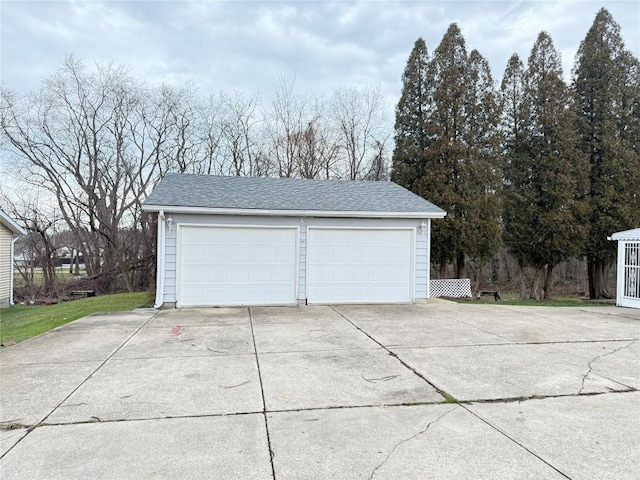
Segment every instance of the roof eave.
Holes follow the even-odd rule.
[[[347,217],[356,218],[429,218],[436,219],[443,218],[447,215],[445,211],[431,212],[422,211],[414,212],[359,211],[335,211],[313,210],[278,210],[256,209],[217,208],[146,204],[142,206],[142,210],[152,212],[158,212],[163,210],[166,212],[192,214],[234,215],[255,216],[274,216],[317,217],[326,217],[343,218]]]
[[[638,232],[636,228],[632,230],[624,231],[615,233],[606,239],[613,241],[636,241],[640,240],[640,232]]]
[[[2,220],[0,223],[10,230],[13,234],[20,235],[26,235],[27,231],[19,225],[10,217],[4,212],[0,211],[0,219]]]

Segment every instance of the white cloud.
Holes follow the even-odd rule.
[[[2,36],[2,82],[15,90],[29,90],[37,87],[39,78],[52,72],[69,51],[87,61],[112,62],[129,67],[133,74],[152,83],[165,82],[181,85],[190,80],[206,94],[221,90],[251,93],[270,91],[279,71],[296,73],[298,87],[328,96],[338,86],[368,83],[380,86],[392,107],[400,95],[400,80],[406,61],[416,39],[422,35],[431,51],[435,49],[450,23],[458,22],[470,50],[476,48],[489,59],[495,78],[498,82],[508,59],[515,50],[525,62],[539,31],[547,30],[562,53],[565,76],[569,77],[576,50],[602,4],[591,1],[448,1],[277,2],[265,1],[139,1],[119,2],[55,1],[2,1]],[[637,1],[607,1],[606,6],[620,24],[628,47],[638,56],[640,49],[640,7]]]

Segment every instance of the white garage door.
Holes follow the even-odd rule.
[[[296,249],[297,229],[293,228],[221,227],[201,227],[183,226],[179,230],[178,300],[178,306],[235,305],[260,305],[295,304]]]
[[[413,230],[405,229],[339,229],[309,228],[308,238],[307,285],[307,303],[398,303],[412,301]]]

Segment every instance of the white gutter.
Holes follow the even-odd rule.
[[[389,212],[355,211],[333,211],[311,210],[285,210],[251,209],[217,208],[162,205],[143,205],[141,209],[145,211],[160,212],[167,210],[176,213],[231,215],[281,216],[326,217],[373,218],[444,218],[447,212]]]
[[[14,304],[14,252],[15,250],[14,245],[18,238],[18,235],[14,234],[12,237],[10,248],[10,292],[9,303],[12,307]]]
[[[157,263],[156,286],[156,297],[154,307],[156,309],[160,308],[164,302],[165,267],[165,215],[164,210],[160,210],[158,214],[157,252]]]

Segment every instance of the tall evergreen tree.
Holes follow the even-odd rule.
[[[428,49],[423,39],[419,38],[415,43],[406,65],[402,78],[403,85],[401,98],[396,108],[395,133],[395,148],[392,160],[392,170],[391,177],[393,181],[413,191],[417,190],[416,181],[424,174],[425,166],[425,151],[432,141],[426,130],[428,115],[427,107],[431,104],[432,86],[432,80],[430,70]]]
[[[589,162],[589,235],[585,251],[588,261],[589,293],[591,298],[612,298],[606,286],[608,268],[615,258],[615,245],[606,239],[612,232],[640,226],[640,118],[640,93],[638,60],[626,50],[620,34],[620,27],[604,7],[597,14],[593,24],[578,49],[573,74],[573,88],[577,97],[576,109],[582,150]]]
[[[535,298],[549,298],[553,269],[557,264],[579,253],[583,247],[586,236],[585,218],[587,185],[586,163],[580,152],[570,91],[562,79],[561,61],[550,36],[541,31],[532,49],[524,79],[524,89],[518,113],[508,109],[512,131],[506,144],[514,154],[505,170],[507,190],[506,242],[519,260],[535,267],[543,281],[541,292],[538,283],[533,285]],[[509,64],[503,84],[506,95],[517,93],[517,80],[521,70],[513,57]],[[519,119],[523,127],[518,138]]]
[[[447,211],[445,219],[434,224],[432,236],[432,260],[441,266],[441,272],[448,262],[457,262],[457,277],[466,276],[462,234],[464,226],[465,210],[462,199],[465,163],[465,150],[463,142],[465,110],[464,105],[466,90],[465,80],[468,57],[465,41],[457,25],[452,23],[435,51],[431,62],[433,71],[434,85],[432,113],[429,118],[428,129],[434,133],[434,139],[427,153],[427,170],[422,178],[422,185],[436,203]],[[438,172],[438,176],[432,175],[434,171]]]
[[[430,167],[424,176],[424,183],[430,181],[429,194],[449,212],[443,221],[435,223],[432,239],[434,261],[443,266],[448,262],[455,262],[458,278],[466,276],[466,258],[471,257],[484,263],[498,251],[500,243],[499,219],[501,214],[501,204],[499,193],[501,180],[499,123],[500,115],[500,106],[487,60],[475,50],[467,54],[465,41],[457,25],[452,23],[436,49],[432,59],[434,83],[433,108],[427,130],[434,132],[434,140],[427,152],[427,163]],[[437,177],[430,175],[434,170],[442,173]]]
[[[499,220],[502,212],[502,203],[500,193],[502,182],[502,158],[500,150],[501,138],[499,127],[501,111],[501,106],[488,62],[476,49],[469,54],[465,78],[466,91],[464,99],[465,116],[464,121],[463,144],[465,149],[461,203],[464,207],[464,222],[462,232],[462,249],[465,254],[480,263],[490,260],[497,252],[501,244],[501,229]]]
[[[502,122],[504,165],[503,208],[503,241],[517,260],[521,271],[521,299],[527,296],[523,272],[524,267],[529,265],[531,238],[533,238],[534,222],[527,207],[534,203],[535,195],[532,183],[532,163],[529,156],[529,144],[527,132],[527,121],[529,117],[525,100],[525,68],[518,55],[514,53],[509,60],[501,84],[501,96],[503,108]]]
[[[433,201],[447,211],[447,217],[433,225],[432,240],[432,260],[443,268],[450,262],[456,262],[459,277],[466,276],[465,258],[469,256],[484,262],[496,252],[500,241],[499,226],[500,200],[497,194],[500,186],[499,145],[498,125],[500,108],[487,61],[476,50],[468,56],[464,39],[457,25],[452,23],[430,60],[423,42],[420,38],[413,49],[403,76],[403,93],[396,112],[396,143],[393,161],[392,179],[420,195]]]

